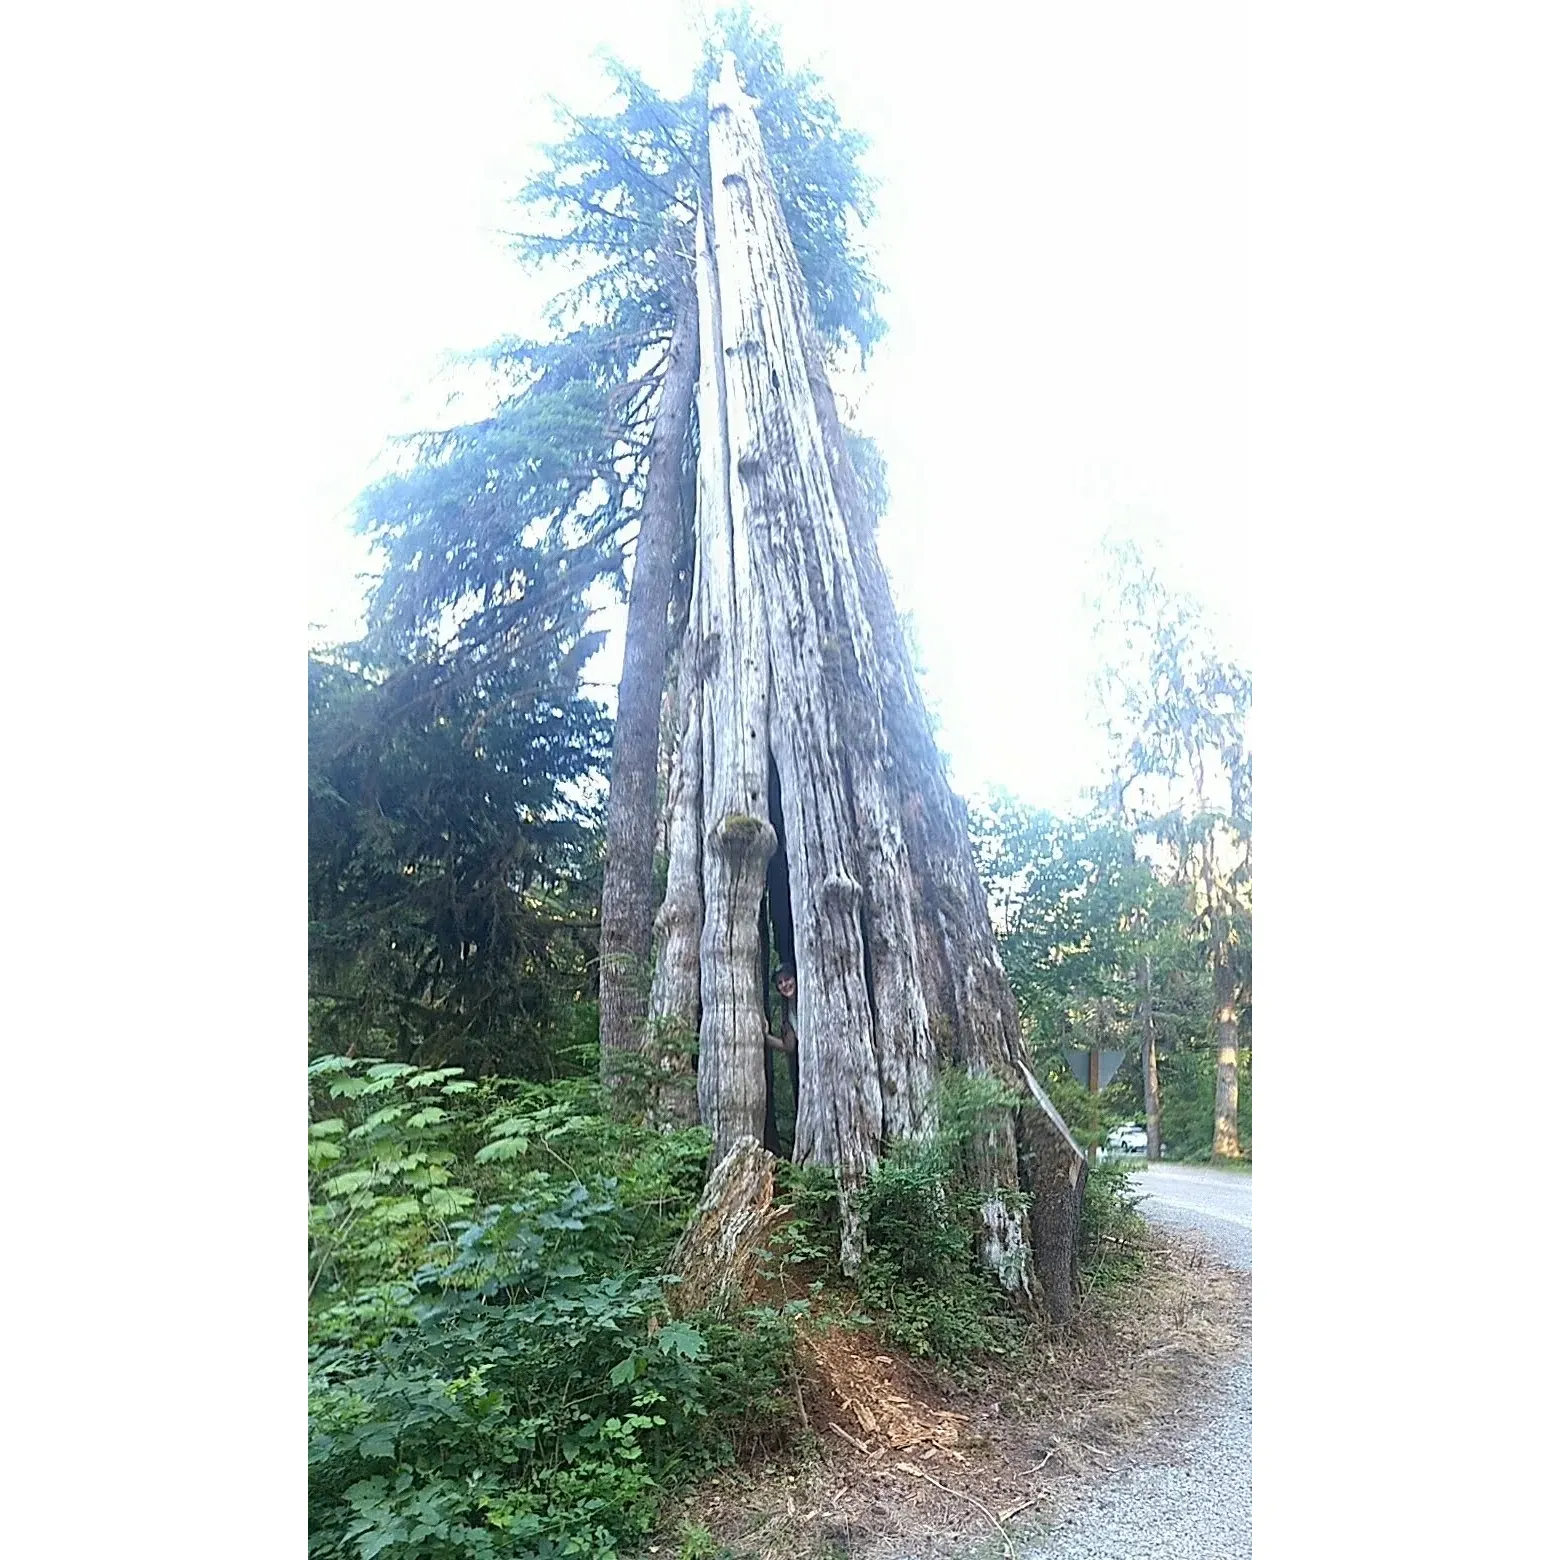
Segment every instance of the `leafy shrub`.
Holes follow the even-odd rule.
[[[794,1314],[766,1309],[738,1319],[670,1319],[658,1271],[697,1194],[708,1138],[701,1132],[660,1134],[606,1120],[585,1080],[542,1087],[495,1079],[473,1088],[448,1069],[434,1073],[382,1062],[323,1058],[311,1068],[310,1554],[323,1560],[610,1557],[651,1527],[667,1486],[730,1458],[738,1442],[781,1435],[790,1415]]]
[[[974,1355],[1004,1352],[1017,1328],[998,1287],[975,1263],[972,1235],[984,1197],[964,1173],[965,1150],[992,1112],[1009,1109],[1015,1101],[996,1081],[951,1073],[942,1082],[938,1134],[929,1142],[896,1146],[877,1167],[862,1197],[868,1251],[857,1279],[862,1303],[877,1316],[884,1337],[913,1353],[949,1363]]]
[[[856,1281],[862,1303],[877,1318],[883,1337],[913,1353],[951,1363],[972,1355],[1000,1352],[1011,1332],[999,1290],[974,1266],[970,1233],[982,1199],[950,1178],[941,1155],[934,1149],[901,1149],[895,1150],[877,1169],[864,1196],[868,1249]]]
[[[707,1525],[685,1521],[679,1523],[677,1560],[715,1560],[721,1551]]]
[[[782,1268],[800,1268],[837,1277],[840,1225],[837,1183],[829,1167],[799,1165],[789,1160],[781,1160],[775,1169],[778,1198],[792,1211],[790,1217],[771,1240],[770,1251]]]
[[[1142,1270],[1142,1240],[1146,1232],[1146,1222],[1136,1209],[1143,1198],[1129,1189],[1133,1166],[1125,1160],[1104,1160],[1090,1169],[1085,1182],[1080,1225],[1080,1265],[1092,1284],[1107,1284],[1124,1281]]]

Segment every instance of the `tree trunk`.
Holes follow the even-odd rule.
[[[698,490],[699,606],[703,640],[699,660],[707,672],[699,743],[705,779],[704,893],[705,915],[700,951],[701,995],[698,1084],[700,1116],[713,1135],[713,1156],[722,1160],[741,1138],[762,1139],[766,1099],[764,1055],[767,1044],[759,970],[759,909],[776,835],[768,817],[769,712],[771,669],[754,560],[753,530],[736,514],[732,465],[745,457],[740,439],[741,411],[732,412],[729,354],[724,351],[726,306],[702,212],[696,225],[700,352],[707,369],[700,376],[698,399],[701,436]]]
[[[949,788],[880,561],[857,477],[850,467],[799,265],[775,194],[753,112],[729,61],[710,98],[711,195],[697,234],[700,347],[697,571],[684,664],[694,679],[678,757],[679,799],[701,787],[703,820],[673,843],[668,891],[682,917],[691,908],[686,855],[702,850],[698,1099],[719,1160],[764,1130],[764,1036],[757,918],[768,858],[782,836],[786,860],[767,878],[787,885],[798,984],[796,1160],[831,1167],[840,1186],[842,1267],[854,1273],[864,1250],[857,1192],[888,1145],[935,1131],[937,1061],[1007,1083],[1025,1104],[997,1114],[970,1149],[971,1169],[986,1192],[979,1246],[983,1260],[1017,1295],[1041,1295],[1056,1316],[1070,1310],[1076,1285],[1076,1232],[1085,1166],[1079,1149],[1025,1063],[1013,997],[998,959],[962,804]],[[686,989],[688,948],[666,921],[655,990]]]
[[[1152,956],[1145,953],[1140,960],[1137,973],[1140,994],[1139,1015],[1147,1140],[1147,1157],[1151,1162],[1161,1159],[1161,1109],[1157,1054],[1157,1038],[1153,1020],[1152,991]]]
[[[701,643],[696,607],[691,612],[679,661],[678,738],[668,794],[666,893],[655,920],[656,962],[648,1006],[646,1056],[650,1078],[646,1115],[652,1126],[690,1125],[699,1118],[692,1067],[700,1019],[700,940],[703,926],[702,847],[703,818],[700,749],[702,706],[697,652]]]
[[[997,1123],[969,1149],[969,1170],[989,1194],[982,1213],[981,1259],[1008,1289],[1029,1292],[1037,1271],[1047,1307],[1058,1318],[1070,1312],[1077,1286],[1076,1248],[1084,1169],[1082,1152],[1025,1062],[1016,1005],[997,953],[986,893],[974,861],[965,805],[950,786],[878,550],[870,505],[849,456],[816,330],[807,330],[809,377],[836,492],[848,524],[877,665],[889,750],[888,781],[897,803],[912,875],[912,905],[921,984],[937,1061],[979,1076],[993,1076],[1027,1100],[1016,1116]],[[1028,1227],[1012,1205],[1015,1185],[1030,1196]]]
[[[1214,1159],[1240,1158],[1237,1110],[1238,1100],[1238,1032],[1235,1001],[1235,975],[1231,960],[1230,928],[1214,868],[1215,838],[1210,832],[1203,842],[1202,855],[1203,880],[1207,906],[1214,993],[1214,1036],[1216,1051],[1214,1128],[1212,1151]],[[1198,780],[1199,809],[1203,806],[1201,776]]]
[[[1215,1106],[1213,1151],[1214,1158],[1228,1159],[1241,1157],[1238,1127],[1238,1033],[1234,973],[1231,967],[1228,940],[1221,927],[1214,948],[1215,1036],[1216,1047]]]
[[[650,447],[649,467],[629,600],[624,662],[618,692],[607,825],[600,930],[600,1035],[602,1076],[612,1098],[623,1102],[622,1058],[640,1047],[647,1005],[654,905],[654,868],[661,715],[670,637],[668,620],[684,529],[682,467],[697,365],[697,342],[693,300],[685,287],[678,305]]]

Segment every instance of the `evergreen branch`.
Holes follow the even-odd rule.
[[[610,141],[582,120],[554,96],[548,99],[557,112],[574,124],[579,132],[605,150],[610,161],[616,162],[620,168],[637,178],[667,202],[680,207],[691,216],[697,216],[696,209],[673,192],[663,187]]]

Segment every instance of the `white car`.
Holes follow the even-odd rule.
[[[1148,1146],[1148,1136],[1145,1128],[1136,1124],[1124,1124],[1111,1129],[1106,1140],[1108,1150],[1113,1153],[1131,1154],[1146,1153]]]

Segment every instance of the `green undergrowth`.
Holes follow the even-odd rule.
[[[969,1174],[969,1149],[997,1115],[1020,1102],[998,1082],[949,1072],[940,1083],[939,1130],[929,1141],[893,1147],[870,1177],[860,1200],[868,1248],[851,1295],[854,1322],[871,1327],[884,1341],[954,1372],[1018,1353],[1025,1323],[990,1273],[978,1264],[971,1231],[977,1226],[984,1197]],[[1092,1172],[1084,1188],[1080,1258],[1084,1281],[1093,1288],[1129,1280],[1142,1268],[1141,1241],[1145,1229],[1121,1166]],[[823,1274],[831,1292],[843,1282],[837,1268],[838,1216],[832,1178],[816,1170],[783,1165],[781,1191],[795,1214],[776,1244],[789,1261]],[[1025,1198],[1010,1193],[1013,1211],[1024,1214]]]
[[[1131,1191],[1130,1179],[1138,1165],[1130,1160],[1103,1160],[1090,1169],[1084,1188],[1080,1236],[1080,1266],[1086,1287],[1098,1289],[1114,1287],[1132,1281],[1142,1272],[1146,1259],[1144,1241],[1147,1231],[1146,1221],[1137,1209],[1144,1195]]]
[[[948,1073],[941,1082],[938,1131],[929,1141],[892,1148],[872,1177],[862,1200],[868,1250],[858,1278],[858,1294],[887,1342],[948,1367],[1010,1352],[1017,1343],[1021,1324],[994,1279],[976,1265],[972,1237],[984,1198],[967,1171],[969,1146],[995,1116],[1012,1108],[1016,1101],[997,1081]]]
[[[453,1560],[457,1557],[612,1557],[650,1530],[668,1490],[782,1436],[792,1411],[795,1308],[755,1308],[735,1319],[701,1315],[673,1321],[660,1269],[699,1192],[709,1140],[702,1130],[656,1133],[609,1120],[591,1081],[543,1085],[465,1080],[458,1071],[325,1056],[310,1068],[310,1554],[322,1560]]]
[[[838,1270],[838,1207],[829,1175],[784,1165],[781,1194],[794,1211],[770,1251],[778,1298],[734,1316],[703,1313],[674,1320],[662,1271],[700,1193],[710,1143],[703,1129],[656,1132],[609,1118],[593,1078],[538,1084],[465,1078],[459,1071],[326,1055],[310,1066],[310,1554],[317,1560],[550,1560],[563,1556],[607,1560],[639,1546],[676,1488],[749,1454],[777,1450],[795,1430],[798,1327],[840,1322],[873,1328],[888,1343],[949,1368],[997,1360],[1020,1345],[1023,1325],[995,1283],[976,1267],[971,1233],[981,1201],[965,1171],[968,1145],[1008,1099],[993,1083],[959,1078],[943,1087],[942,1129],[931,1142],[891,1151],[860,1194],[869,1250],[853,1287]],[[1091,1176],[1085,1200],[1085,1261],[1119,1279],[1135,1216],[1109,1166]]]

